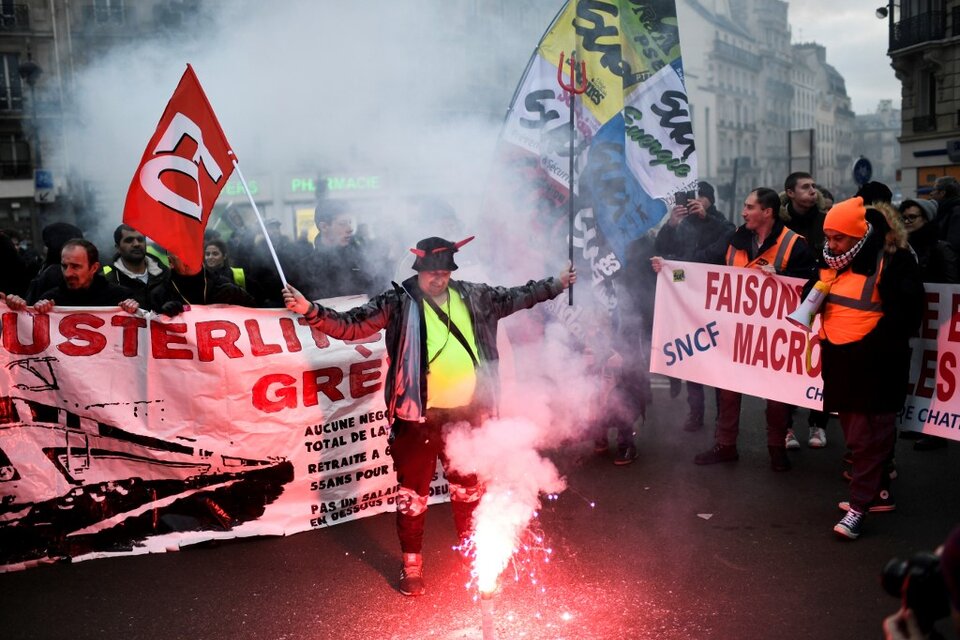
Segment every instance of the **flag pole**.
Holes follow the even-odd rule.
[[[573,268],[574,252],[573,240],[575,213],[574,184],[575,158],[575,112],[576,96],[585,92],[587,85],[585,60],[580,61],[580,81],[578,85],[576,69],[577,58],[576,45],[576,33],[574,33],[574,49],[568,62],[570,67],[570,84],[566,84],[563,79],[564,52],[561,52],[557,72],[557,81],[561,88],[570,95],[569,114],[569,144],[568,219],[568,258]],[[568,288],[568,305],[573,306],[573,287],[571,284]]]
[[[248,186],[239,167],[237,159],[233,157],[233,166],[248,197],[250,203],[255,213],[266,242],[277,269],[284,288],[288,287],[288,283],[271,240],[268,233],[263,219],[255,202]]]

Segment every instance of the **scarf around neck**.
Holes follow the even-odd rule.
[[[852,247],[846,252],[840,255],[834,255],[830,250],[827,244],[824,244],[823,251],[823,257],[828,266],[834,270],[839,271],[849,266],[863,247],[866,241],[871,235],[873,228],[871,224],[867,222],[867,230],[864,236]]]

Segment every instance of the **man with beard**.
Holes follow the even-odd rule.
[[[104,266],[103,271],[107,281],[129,289],[142,307],[148,307],[150,292],[169,277],[169,269],[152,256],[147,255],[146,250],[147,245],[145,236],[135,229],[125,224],[121,224],[115,230],[114,235],[116,254],[112,266]]]
[[[444,446],[449,429],[460,422],[478,426],[496,411],[499,351],[496,343],[499,320],[513,313],[554,298],[577,279],[570,263],[558,276],[511,288],[451,280],[451,273],[458,268],[453,255],[473,237],[455,243],[435,236],[419,241],[413,251],[417,257],[413,267],[418,274],[374,297],[366,304],[340,313],[310,301],[291,285],[282,291],[287,308],[306,317],[308,324],[339,340],[360,339],[384,329],[389,366],[383,385],[391,430],[391,452],[400,486],[397,496],[397,529],[403,557],[399,588],[403,595],[418,596],[424,593],[421,552],[429,490],[439,456],[449,480],[452,509],[462,551],[473,532],[473,513],[483,493],[478,476],[451,467]]]
[[[39,313],[48,313],[54,306],[87,307],[118,306],[128,313],[134,313],[139,309],[139,303],[131,297],[131,292],[125,288],[109,283],[100,273],[99,253],[95,245],[84,239],[71,239],[64,244],[61,253],[61,266],[64,283],[41,294],[39,299],[32,305],[32,309]],[[27,302],[18,296],[8,296],[6,300],[8,306],[14,310],[24,310],[28,308]]]
[[[895,210],[882,204],[867,208],[859,196],[833,205],[824,222],[826,243],[819,262],[819,275],[808,282],[804,297],[818,280],[831,286],[823,304],[819,335],[822,367],[824,412],[837,412],[852,460],[850,499],[837,505],[848,513],[832,528],[841,537],[852,540],[859,538],[865,513],[891,511],[894,505],[886,486],[889,478],[885,468],[896,439],[895,419],[905,400],[910,368],[909,338],[919,330],[924,307],[924,290],[917,261],[909,248],[906,233]]]
[[[44,292],[63,284],[63,273],[61,268],[60,261],[63,246],[69,240],[77,238],[84,238],[83,231],[74,225],[63,222],[57,222],[46,225],[42,231],[42,239],[45,249],[45,257],[39,271],[32,279],[24,297],[31,304],[39,300]]]

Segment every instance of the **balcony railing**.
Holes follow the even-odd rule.
[[[29,10],[27,5],[21,4],[16,4],[0,8],[0,30],[8,31],[17,30],[25,30],[29,29]]]
[[[749,51],[728,43],[722,41],[718,39],[715,43],[714,51],[716,55],[730,62],[736,63],[746,67],[754,71],[759,71],[762,67],[762,59],[757,55]]]
[[[96,4],[83,6],[84,26],[105,25],[120,25],[125,23],[126,19],[126,9],[124,4]]]
[[[890,31],[890,51],[902,49],[920,43],[943,39],[946,35],[946,13],[942,11],[932,11],[899,21],[892,25]]]
[[[922,116],[915,116],[913,119],[913,132],[916,133],[936,131],[937,127],[936,115],[926,115]]]

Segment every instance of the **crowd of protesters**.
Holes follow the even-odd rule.
[[[857,539],[866,513],[888,512],[897,508],[890,488],[896,476],[894,415],[904,403],[909,371],[909,338],[917,334],[922,312],[924,283],[960,283],[960,182],[951,176],[937,179],[928,199],[918,197],[893,205],[891,189],[875,181],[863,185],[854,198],[834,203],[832,194],[816,184],[810,174],[799,172],[787,176],[780,196],[770,189],[754,189],[744,201],[742,226],[735,230],[713,211],[713,186],[700,182],[698,192],[679,201],[656,236],[656,254],[651,259],[653,271],[660,272],[665,260],[681,260],[760,269],[768,273],[800,276],[808,280],[804,295],[816,284],[830,283],[819,337],[823,364],[824,411],[809,411],[807,446],[816,449],[826,447],[829,415],[838,413],[846,447],[844,477],[850,484],[851,499],[837,505],[846,513],[833,529],[842,538]],[[717,416],[714,447],[696,456],[693,462],[703,465],[734,462],[740,457],[736,446],[740,394],[717,389]],[[795,409],[768,400],[767,415],[768,445],[773,471],[788,471],[792,466],[786,452],[801,446],[793,427]],[[702,386],[688,382],[689,413],[683,428],[693,432],[703,427],[704,397]],[[913,448],[923,451],[948,446],[945,439],[904,431],[900,437],[917,438]]]
[[[27,248],[13,232],[0,232],[0,290],[14,307],[35,305],[45,299],[64,306],[101,306],[113,296],[103,296],[104,291],[119,292],[145,310],[174,316],[191,304],[224,304],[268,308],[283,307],[281,277],[258,225],[225,235],[209,229],[204,239],[202,270],[191,274],[183,263],[130,226],[121,223],[113,232],[113,246],[102,252],[85,237],[85,231],[74,225],[58,221],[42,229],[43,257]],[[355,294],[372,294],[388,286],[394,265],[369,240],[357,234],[353,213],[345,202],[326,202],[317,207],[315,221],[318,231],[313,245],[304,238],[293,241],[282,233],[280,222],[270,218],[264,223],[288,282],[307,290],[312,300]],[[64,278],[63,251],[68,245],[76,247],[82,247],[83,269],[90,277],[68,283]]]
[[[869,342],[876,325],[889,339],[891,322],[896,324],[896,340],[906,340],[915,330],[917,314],[905,312],[905,306],[916,306],[920,282],[960,283],[960,182],[950,176],[937,179],[929,198],[912,198],[893,206],[890,188],[874,181],[863,186],[855,198],[839,202],[808,173],[796,172],[786,178],[781,192],[765,188],[752,189],[743,203],[743,225],[737,228],[716,207],[715,187],[704,181],[678,199],[659,229],[633,241],[627,249],[628,266],[618,284],[619,313],[604,325],[607,339],[583,348],[597,378],[607,380],[605,399],[623,410],[608,409],[607,418],[591,426],[597,453],[606,453],[608,430],[617,428],[617,464],[631,464],[637,457],[635,428],[651,399],[648,361],[655,279],[666,259],[755,268],[765,273],[793,275],[815,281],[826,274],[840,282],[855,274],[853,287],[876,283],[875,317],[857,318],[858,335],[848,341],[820,335],[826,353],[833,344],[842,355],[829,367],[842,372],[834,380],[848,379],[848,367],[864,365],[854,345]],[[192,304],[225,304],[269,308],[284,307],[284,285],[260,225],[242,226],[226,236],[210,230],[204,241],[202,270],[192,274],[178,258],[153,245],[137,230],[122,224],[114,230],[110,259],[105,259],[76,226],[56,222],[43,229],[44,258],[17,245],[16,238],[0,232],[0,289],[12,309],[50,310],[55,304],[70,306],[120,305],[127,312],[139,309],[175,316]],[[349,202],[324,200],[315,210],[316,240],[285,237],[277,220],[267,219],[264,226],[287,281],[309,301],[361,293],[372,297],[407,276],[403,248],[390,251],[359,231]],[[869,489],[860,482],[858,492],[843,508],[859,513],[894,510],[889,480],[896,476],[892,443],[873,443],[866,463],[859,433],[871,430],[840,415],[851,468],[845,474],[856,484],[870,474]],[[695,463],[704,465],[736,461],[741,395],[717,389],[715,445],[695,458]],[[768,446],[773,471],[789,471],[792,465],[786,452],[801,446],[794,428],[796,408],[770,401],[767,408]],[[686,432],[704,429],[707,398],[703,385],[687,382]],[[460,227],[452,208],[439,201],[423,201],[419,219],[435,227]],[[809,411],[807,446],[825,448],[829,413]],[[825,393],[849,413],[871,414],[870,403],[850,409],[830,387],[825,364]],[[914,445],[918,451],[945,447],[945,439],[920,435]],[[897,371],[887,371],[886,377],[896,381],[908,373],[898,351]],[[892,291],[885,289],[897,276],[918,282]],[[848,520],[841,535],[856,537],[861,522]],[[895,242],[884,251],[880,236]],[[847,388],[840,393],[851,398],[858,390]],[[899,295],[907,289],[913,292],[905,303]],[[891,392],[886,398],[895,404],[898,395]],[[679,394],[679,380],[670,393]]]

